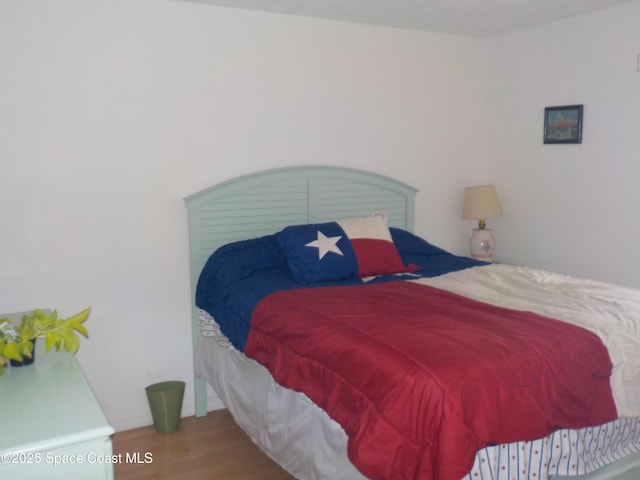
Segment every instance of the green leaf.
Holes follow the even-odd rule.
[[[32,358],[32,353],[34,346],[34,345],[32,341],[27,339],[28,340],[22,340],[19,345],[19,351],[21,356],[24,357]]]
[[[47,352],[49,351],[55,346],[58,339],[56,333],[51,331],[47,331],[45,335],[45,348]]]
[[[72,325],[71,325],[73,329],[81,334],[86,338],[88,338],[88,332],[85,326],[81,324],[74,324]]]
[[[64,342],[64,349],[69,353],[76,353],[79,348],[80,342],[78,336],[72,333],[68,333],[70,334],[65,335]]]
[[[19,352],[19,347],[18,343],[12,342],[7,342],[3,350],[3,356],[6,358],[18,361],[23,360]]]
[[[65,320],[69,323],[77,324],[81,324],[85,322],[89,316],[91,308],[87,308],[82,311]]]

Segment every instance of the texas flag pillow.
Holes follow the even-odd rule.
[[[286,257],[293,276],[299,283],[311,283],[337,280],[353,277],[363,277],[417,271],[420,267],[413,265],[405,266],[393,241],[389,230],[383,218],[379,215],[368,217],[344,220],[335,222],[290,226],[284,229],[275,236]]]

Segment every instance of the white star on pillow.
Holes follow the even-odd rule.
[[[322,259],[328,252],[332,252],[342,256],[343,254],[339,247],[335,244],[343,237],[341,236],[329,237],[325,236],[321,231],[317,231],[317,240],[310,242],[305,245],[307,247],[313,247],[318,248],[319,259]]]

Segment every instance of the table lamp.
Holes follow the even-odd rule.
[[[502,216],[502,212],[494,185],[480,185],[465,188],[462,219],[478,219],[478,228],[474,229],[472,235],[469,240],[471,257],[475,259],[491,262],[493,258],[494,246],[494,240],[490,229],[486,229],[486,219],[490,217]]]

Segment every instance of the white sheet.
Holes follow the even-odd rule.
[[[619,417],[640,417],[640,290],[572,277],[529,268],[500,264],[493,264],[443,275],[438,277],[414,280],[421,283],[444,289],[494,305],[533,312],[580,326],[598,335],[608,349],[613,365],[611,386]]]

